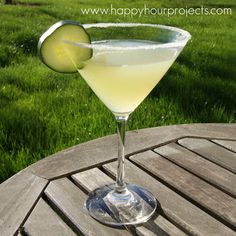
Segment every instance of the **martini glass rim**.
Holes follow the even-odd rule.
[[[107,44],[107,39],[102,40],[98,43],[97,41],[90,43],[70,42],[66,40],[63,41],[85,48],[89,48],[99,50],[120,50],[125,51],[123,50],[155,49],[179,47],[184,47],[185,45],[191,37],[191,34],[187,31],[176,27],[163,25],[159,24],[139,23],[92,23],[90,24],[82,24],[86,31],[87,30],[93,28],[101,28],[118,27],[122,28],[135,27],[148,27],[162,29],[178,33],[177,38],[177,39],[171,42],[160,43],[153,41],[148,41],[147,39],[148,44],[143,44],[139,45],[135,44],[133,45],[123,46]],[[123,40],[127,40],[130,38],[128,37]]]

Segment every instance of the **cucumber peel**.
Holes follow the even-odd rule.
[[[83,62],[87,60],[92,57],[92,48],[76,46],[72,43],[83,43],[90,44],[91,41],[89,36],[81,24],[69,20],[65,20],[56,23],[49,28],[40,38],[38,44],[38,53],[40,58],[43,63],[51,69],[57,72],[64,73],[74,73],[83,67]],[[71,44],[65,42],[72,42]]]

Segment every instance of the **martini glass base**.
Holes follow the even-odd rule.
[[[96,189],[90,193],[86,202],[86,207],[92,217],[104,224],[115,226],[129,225],[134,224],[139,224],[145,222],[152,216],[155,211],[157,206],[157,202],[154,196],[150,192],[143,188],[139,186],[130,184],[127,185],[125,190],[121,193],[115,191],[116,184],[110,184],[112,185],[107,185],[100,188]]]

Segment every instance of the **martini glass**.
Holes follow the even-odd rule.
[[[90,87],[106,106],[114,115],[117,123],[118,141],[118,161],[116,183],[98,188],[90,193],[86,202],[86,207],[92,217],[103,223],[116,226],[121,225],[137,224],[147,221],[155,211],[157,207],[157,202],[154,196],[147,190],[140,186],[126,183],[124,179],[125,175],[124,167],[125,159],[125,127],[129,116],[145,98],[165,74],[175,60],[190,38],[190,34],[184,30],[173,27],[151,24],[127,23],[98,23],[96,24],[87,24],[83,25],[91,39],[92,44],[80,43],[76,43],[76,46],[92,49],[92,57],[88,60],[83,62],[78,71],[82,76]]]

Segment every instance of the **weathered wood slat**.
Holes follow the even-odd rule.
[[[114,180],[109,177],[100,170],[98,168],[94,168],[86,171],[81,172],[71,176],[73,180],[81,186],[88,192],[90,192],[95,189],[101,186],[102,186],[114,183]]]
[[[219,140],[213,139],[215,140],[211,140],[214,142],[224,147],[225,147],[230,150],[234,152],[236,152],[236,140],[234,141],[223,140]]]
[[[166,145],[156,148],[155,151],[166,158],[190,171],[211,183],[217,186],[221,189],[227,192],[236,197],[236,175],[215,164],[188,150],[182,147],[175,143],[170,144]]]
[[[160,203],[163,211],[165,215],[177,224],[184,228],[193,235],[201,236],[206,235],[218,236],[227,235],[235,236],[235,232],[191,203],[149,175],[133,164],[128,161],[126,163],[126,177],[127,181],[131,183],[135,183],[145,187],[153,193]],[[116,171],[116,166],[113,162],[104,166],[104,168],[112,174],[115,175]]]
[[[42,160],[31,167],[32,172],[39,176],[43,177],[47,179],[51,179],[73,173],[83,170],[91,166],[93,167],[105,162],[116,159],[117,155],[117,139],[116,135],[111,135],[72,147]],[[129,155],[143,150],[147,150],[170,141],[183,137],[190,136],[205,137],[213,139],[236,139],[236,124],[193,124],[191,125],[179,125],[159,127],[127,132],[127,138],[126,153]]]
[[[26,170],[24,170],[15,175],[11,178],[4,182],[0,186],[0,236],[7,236],[15,234],[20,226],[35,203],[39,197],[40,193],[42,192],[46,185],[48,181],[31,174],[31,173]]]
[[[215,144],[205,139],[204,139],[185,138],[178,141],[180,144],[197,153],[201,155],[207,159],[233,172],[234,173],[236,173],[236,153],[234,153]]]
[[[151,224],[148,222],[143,225],[145,226],[140,226],[136,227],[137,234],[141,236],[166,236],[188,236],[184,232],[179,229],[178,228],[163,217],[160,214],[154,221],[155,225]]]
[[[53,236],[74,236],[76,235],[72,230],[48,205],[43,199],[40,199],[35,208],[29,217],[24,225],[24,231],[29,235],[34,235]]]
[[[78,232],[82,232],[85,235],[100,235],[104,236],[117,235],[117,236],[122,235],[130,235],[127,231],[120,229],[112,228],[101,224],[92,218],[88,213],[84,206],[85,198],[86,200],[86,195],[77,187],[73,183],[64,177],[63,179],[54,180],[50,183],[45,191],[45,193],[48,198],[73,224],[78,230]]]
[[[172,235],[175,236],[186,236],[186,234],[179,229],[163,217],[164,216],[159,215],[156,219],[152,220],[152,219],[145,223],[140,226],[135,227],[136,232],[138,235],[147,236],[157,235],[164,236]],[[89,192],[101,186],[106,185],[107,185],[114,182],[114,180],[113,180],[97,168],[96,168],[81,172],[72,176],[75,182],[84,188]]]
[[[229,223],[236,228],[236,199],[235,199],[211,185],[185,170],[162,157],[158,154],[151,151],[146,151],[146,152],[135,155],[131,157],[133,161],[147,170],[156,176],[160,178],[172,186],[180,192],[184,193],[184,194],[215,214],[225,221]]]

